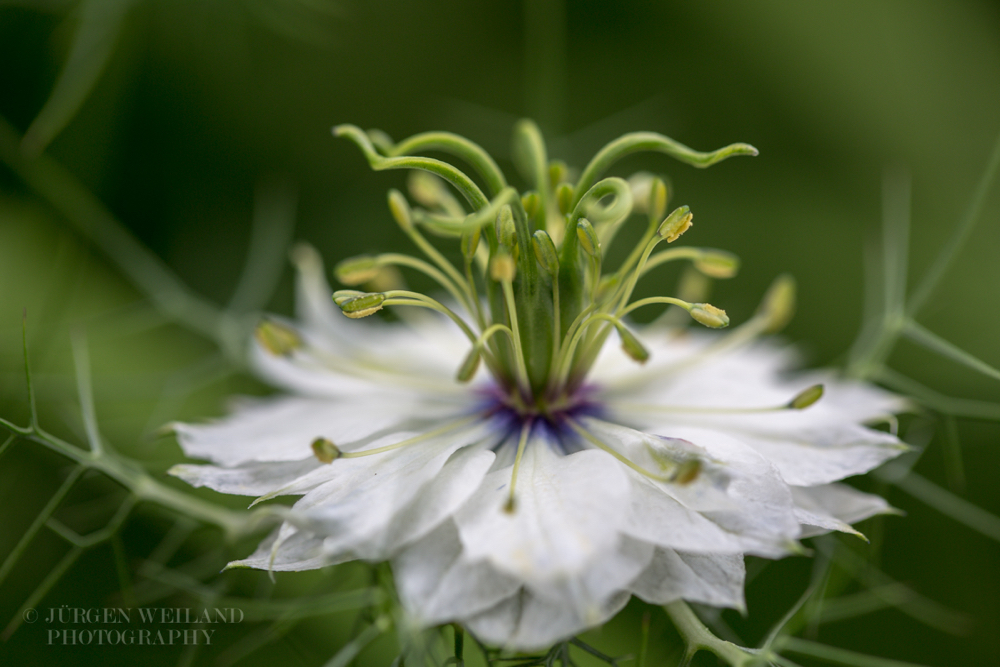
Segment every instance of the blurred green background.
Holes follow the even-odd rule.
[[[87,215],[97,201],[197,294],[224,306],[238,287],[256,215],[266,248],[280,251],[288,237],[313,243],[329,263],[360,252],[409,248],[385,209],[385,190],[406,183],[401,172],[372,173],[356,148],[331,136],[330,126],[346,122],[383,129],[396,139],[427,130],[453,130],[483,145],[511,176],[509,133],[519,117],[535,117],[548,138],[550,156],[581,167],[602,144],[627,131],[655,130],[703,151],[741,140],[760,148],[760,157],[733,159],[703,172],[655,155],[630,158],[615,173],[646,169],[670,176],[678,204],[689,204],[697,216],[690,243],[731,249],[744,261],[740,277],[717,285],[712,301],[743,322],[775,275],[791,272],[799,283],[799,313],[784,335],[800,345],[806,365],[841,364],[862,322],[866,246],[877,257],[885,181],[911,183],[910,275],[920,279],[965,213],[1000,130],[1000,6],[976,1],[681,2],[564,0],[486,1],[162,0],[0,1],[0,404],[0,416],[23,424],[27,416],[20,337],[24,307],[43,426],[75,442],[82,442],[70,332],[85,333],[99,420],[106,439],[159,475],[182,457],[172,438],[156,438],[154,429],[172,419],[197,419],[222,414],[232,393],[266,393],[268,389],[233,367],[206,338],[167,322],[97,241]],[[941,667],[1000,663],[1000,547],[995,516],[983,518],[979,533],[895,487],[864,480],[908,515],[867,522],[872,544],[850,547],[909,588],[893,605],[817,629],[819,640],[861,652]],[[39,626],[24,625],[0,647],[3,664],[226,664],[323,664],[354,630],[354,611],[279,627],[248,622],[198,654],[171,647],[52,647]],[[918,319],[928,329],[995,368],[1000,366],[1000,186],[987,194],[978,225]],[[1000,512],[1000,427],[997,420],[954,418],[927,411],[904,423],[910,443],[926,447],[916,472],[994,515]],[[168,512],[141,507],[114,540],[82,555],[38,606],[103,606],[145,594],[135,573],[176,524]],[[15,441],[0,461],[0,557],[6,557],[62,480],[64,462],[31,443]],[[890,367],[945,396],[973,399],[987,414],[1000,400],[1000,382],[905,341],[889,357]],[[724,616],[746,642],[756,642],[807,587],[812,560],[797,558],[767,565],[748,587],[749,617]],[[215,574],[228,559],[244,555],[254,542],[221,548],[213,531],[195,529],[170,561],[194,564],[191,577],[247,595],[265,595],[272,586],[261,573]],[[0,587],[0,626],[5,626],[66,552],[65,544],[44,529]],[[93,478],[68,498],[66,522],[98,529],[121,500],[121,490]],[[633,604],[606,629],[587,636],[611,653],[637,652],[643,605]],[[368,572],[351,566],[328,573],[278,576],[282,595],[356,586]],[[270,265],[265,254],[257,279],[277,287],[258,307],[289,314],[293,283],[281,251]],[[678,646],[662,612],[652,610],[649,664],[672,664]],[[364,664],[388,664],[396,653],[388,639],[360,654]],[[275,638],[244,657],[248,636],[267,632]],[[193,607],[169,586],[158,599]],[[237,508],[241,499],[203,496]]]

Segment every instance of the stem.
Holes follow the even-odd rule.
[[[699,650],[708,650],[734,667],[748,666],[757,661],[758,657],[746,649],[717,637],[700,621],[684,600],[678,600],[663,606],[663,608],[686,643],[688,658]]]
[[[1000,167],[1000,134],[997,139],[985,170],[978,184],[965,216],[941,253],[916,288],[907,305],[907,314],[913,316],[921,309],[968,238],[979,219],[990,186]]]
[[[180,514],[217,526],[223,530],[228,540],[232,540],[255,531],[261,524],[278,515],[279,511],[270,507],[256,512],[239,512],[207,502],[163,484],[146,473],[138,464],[119,455],[110,455],[105,452],[84,451],[38,428],[26,428],[18,427],[4,420],[0,420],[1,425],[74,461],[84,468],[97,470],[130,490],[137,500],[149,501],[174,510]]]

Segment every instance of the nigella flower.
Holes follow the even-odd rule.
[[[289,393],[243,402],[223,421],[175,427],[186,454],[215,465],[177,465],[172,473],[197,486],[264,499],[300,494],[286,521],[250,556],[232,565],[277,571],[310,569],[354,559],[391,561],[401,602],[423,625],[458,621],[487,643],[522,649],[543,647],[603,622],[634,595],[657,605],[682,600],[742,609],[745,553],[775,558],[800,550],[798,539],[829,530],[854,531],[848,524],[889,509],[883,500],[835,482],[867,471],[903,450],[895,436],[864,426],[902,409],[902,401],[875,388],[828,374],[790,375],[791,352],[760,337],[781,327],[792,309],[792,283],[779,278],[752,319],[725,335],[688,329],[677,313],[711,329],[728,326],[727,314],[714,306],[665,296],[631,300],[638,279],[661,262],[684,261],[705,276],[724,278],[735,274],[736,259],[723,251],[690,247],[653,251],[676,240],[691,226],[692,213],[683,205],[668,214],[666,183],[652,176],[598,179],[616,159],[639,150],[660,151],[701,167],[755,149],[742,143],[701,154],[651,132],[626,135],[602,149],[572,185],[560,163],[549,163],[537,128],[525,121],[516,130],[515,155],[534,190],[518,194],[483,149],[454,135],[430,132],[394,145],[384,134],[342,125],[335,132],[359,144],[374,169],[414,168],[413,209],[400,192],[390,192],[390,211],[428,259],[391,253],[341,262],[336,275],[347,286],[382,284],[374,291],[330,291],[316,251],[297,247],[298,320],[268,319],[258,328],[253,357],[260,375]],[[621,264],[609,269],[604,256],[618,229],[635,212],[649,223],[640,242]],[[396,267],[420,271],[441,285],[451,297],[445,302],[391,285]],[[666,303],[674,312],[643,329],[629,323],[633,310]],[[487,191],[448,162],[411,154],[438,150],[471,162]],[[421,229],[460,241],[457,267],[426,240]],[[356,320],[398,305],[399,321]],[[455,187],[471,211],[428,171]]]

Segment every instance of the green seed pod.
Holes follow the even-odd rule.
[[[555,276],[558,274],[559,266],[558,254],[551,238],[544,230],[537,230],[532,237],[532,247],[539,265],[550,275]]]

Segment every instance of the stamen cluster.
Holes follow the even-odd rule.
[[[674,243],[691,225],[693,215],[686,205],[668,212],[669,189],[663,178],[641,173],[629,181],[614,177],[598,179],[616,160],[640,150],[662,152],[702,168],[733,155],[756,155],[754,147],[738,143],[710,153],[699,153],[656,133],[630,133],[606,145],[589,163],[574,184],[568,181],[569,170],[561,162],[550,162],[540,132],[532,121],[521,121],[515,131],[515,153],[519,167],[534,189],[521,193],[510,186],[494,160],[482,148],[462,137],[442,132],[420,134],[397,144],[379,131],[366,132],[352,125],[337,126],[333,132],[358,144],[374,169],[415,169],[409,190],[418,206],[412,207],[400,191],[391,190],[388,199],[393,218],[430,261],[393,253],[352,258],[337,265],[337,278],[348,287],[376,283],[390,266],[418,270],[437,282],[466,313],[462,317],[448,305],[421,293],[398,288],[372,292],[338,290],[333,299],[348,318],[367,317],[387,306],[416,306],[436,310],[451,318],[470,340],[471,348],[457,372],[458,381],[469,382],[483,362],[503,393],[506,404],[523,415],[549,416],[569,408],[612,330],[616,331],[627,356],[642,364],[650,357],[646,348],[625,323],[625,316],[649,304],[677,305],[703,326],[719,328],[729,325],[725,310],[664,295],[630,301],[639,278],[652,268],[669,261],[689,260],[701,274],[716,278],[732,277],[739,265],[735,257],[723,251],[685,247],[652,253],[661,242]],[[605,256],[619,229],[635,213],[645,213],[648,225],[639,242],[619,266],[610,270],[605,266]],[[454,266],[426,238],[421,230],[460,240],[462,267]],[[447,162],[411,154],[430,150],[441,151],[468,161],[484,183],[489,196],[468,175]],[[443,184],[450,184],[465,199],[468,211]]]

